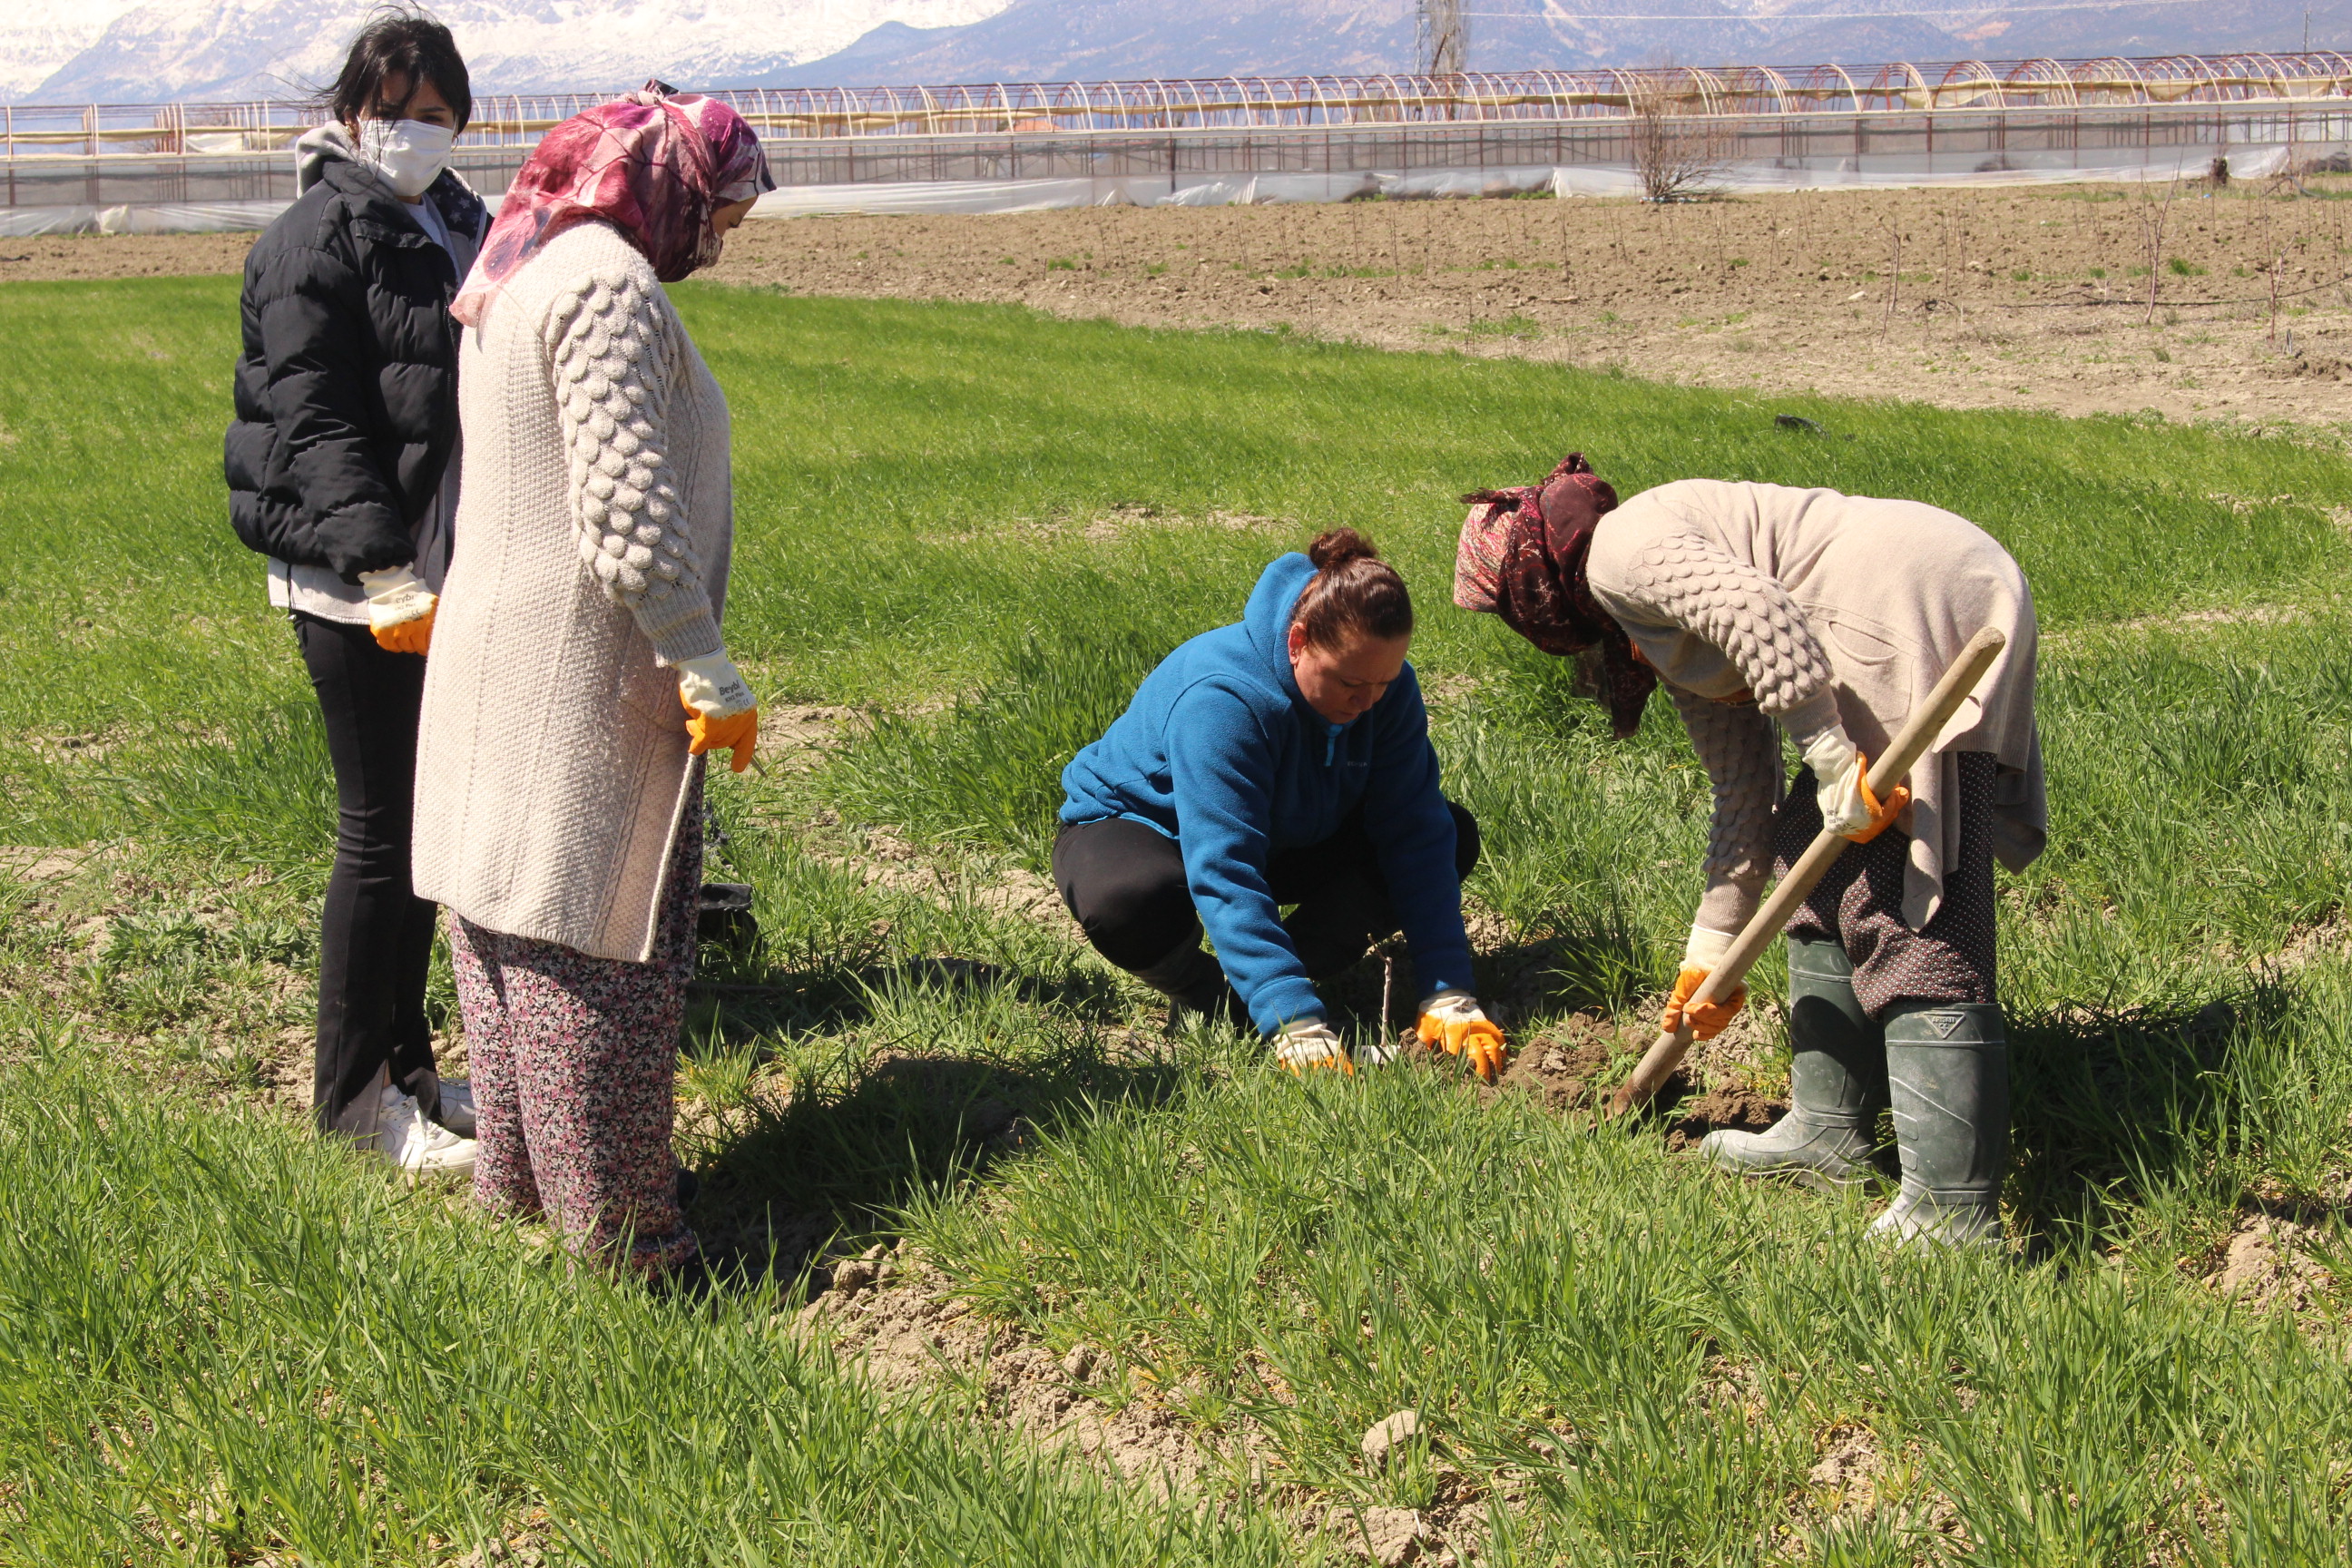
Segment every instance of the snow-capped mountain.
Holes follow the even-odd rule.
[[[427,7],[457,34],[477,91],[621,90],[656,75],[683,86],[729,86],[832,53],[887,22],[938,30],[980,20],[1003,8],[1007,0],[440,0]],[[374,8],[374,0],[0,0],[0,78],[17,102],[139,101],[291,97],[331,78],[351,39]],[[68,40],[80,44],[25,85],[37,41],[54,54]]]
[[[1410,70],[1414,58],[1413,0],[427,0],[466,50],[477,91],[620,91],[656,75],[684,87],[806,86]],[[1729,61],[1785,64],[2289,49],[2352,47],[2352,1],[2260,0],[2032,0],[2008,6],[1984,0],[1467,0],[1471,68],[1479,70]],[[68,102],[299,97],[331,77],[373,0],[0,0],[0,100]]]
[[[115,17],[130,8],[137,0],[0,0],[0,102],[20,99],[95,42]]]
[[[1728,62],[1791,65],[2000,58],[2297,49],[2305,33],[2306,0],[2025,0],[2009,7],[1984,0],[1465,0],[1474,71]],[[835,55],[779,69],[758,85],[854,85],[1323,72],[1366,74],[1412,68],[1415,30],[1412,0],[1013,0],[987,18],[938,32],[885,26]],[[2352,0],[2308,0],[2308,36],[2315,47],[2352,47]]]

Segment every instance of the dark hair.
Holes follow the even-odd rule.
[[[1413,613],[1407,587],[1393,567],[1382,561],[1373,542],[1353,529],[1340,528],[1319,533],[1307,553],[1318,571],[1300,595],[1292,620],[1309,645],[1335,651],[1343,647],[1353,632],[1386,641],[1409,636],[1413,628]]]
[[[429,80],[450,106],[460,132],[470,122],[472,104],[468,72],[448,28],[422,10],[390,6],[377,11],[353,41],[340,73],[324,95],[329,111],[338,122],[353,123],[381,106],[404,111],[419,82]],[[408,82],[408,96],[395,103],[383,103],[381,95],[386,79],[397,76]]]

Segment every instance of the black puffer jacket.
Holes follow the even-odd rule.
[[[447,252],[427,237],[362,165],[329,153],[309,188],[254,245],[246,266],[242,299],[243,346],[235,374],[235,420],[226,436],[225,464],[234,530],[247,546],[291,563],[325,566],[345,578],[408,563],[415,553],[412,531],[436,491],[457,436],[457,353],[461,330],[446,310],[460,281]],[[484,205],[456,175],[446,173],[426,192],[450,230],[480,240],[488,225]]]

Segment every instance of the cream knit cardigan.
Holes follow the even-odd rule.
[[[607,224],[589,221],[565,231],[514,273],[460,348],[459,382],[464,459],[455,550],[433,633],[419,735],[414,852],[415,890],[478,925],[611,959],[646,963],[692,767],[673,663],[721,649],[719,617],[732,536],[727,404],[644,257]]]
[[[2000,627],[2008,646],[1909,778],[1914,798],[1898,823],[1910,837],[1902,916],[1914,931],[1934,919],[1959,839],[1957,752],[1977,750],[1997,757],[1994,853],[2012,871],[2023,869],[2047,844],[2046,790],[2034,710],[2038,626],[2024,574],[1998,542],[1966,519],[1923,503],[1751,483],[1692,479],[1639,493],[1601,520],[1586,563],[1591,591],[1666,681],[1713,785],[1714,806],[1699,924],[1736,932],[1754,911],[1771,866],[1771,818],[1783,784],[1775,721],[1801,746],[1836,721],[1862,751],[1875,757],[1979,626]]]

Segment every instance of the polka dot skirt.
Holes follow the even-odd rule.
[[[1849,846],[1787,925],[1787,933],[1813,941],[1838,941],[1853,965],[1855,992],[1866,1013],[1877,1019],[1896,1002],[1989,1003],[1995,1002],[1995,910],[1992,840],[1997,759],[1991,752],[1958,752],[1959,839],[1958,852],[1945,870],[1943,900],[1934,918],[1916,932],[1905,924],[1902,914],[1910,837],[1891,826],[1868,844]],[[1775,877],[1784,877],[1822,828],[1811,770],[1801,768],[1774,818]]]

